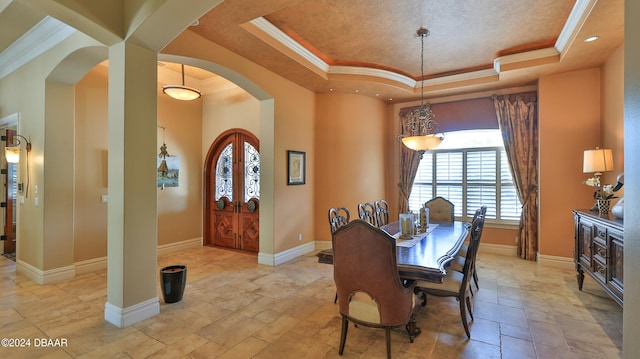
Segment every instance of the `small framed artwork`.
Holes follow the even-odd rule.
[[[306,156],[305,152],[288,150],[287,152],[288,158],[288,185],[300,185],[305,184],[306,170]]]

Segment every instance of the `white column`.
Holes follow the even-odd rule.
[[[159,300],[157,296],[157,210],[156,167],[157,85],[157,54],[153,51],[126,41],[109,47],[108,166],[108,257],[107,302],[105,306],[105,320],[119,327],[126,327],[159,313]]]

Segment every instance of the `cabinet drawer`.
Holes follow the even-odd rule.
[[[595,258],[605,265],[607,264],[607,256],[608,258],[607,252],[606,243],[600,243],[600,241],[594,241],[593,244],[593,254]]]
[[[593,260],[593,277],[602,284],[606,284],[607,273],[607,269],[606,264],[603,263],[597,260]]]
[[[594,240],[599,239],[603,242],[605,242],[607,237],[607,231],[606,227],[604,227],[598,224],[594,224]]]

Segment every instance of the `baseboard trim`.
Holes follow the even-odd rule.
[[[158,253],[159,255],[202,246],[202,237],[182,241],[158,246]],[[95,258],[74,263],[76,274],[82,274],[98,270],[102,270],[107,268],[107,256],[103,257]]]
[[[310,242],[303,244],[275,254],[269,254],[260,252],[258,255],[258,263],[271,266],[276,266],[311,252],[315,250],[315,242]]]
[[[575,266],[574,259],[570,257],[564,257],[547,255],[543,255],[539,253],[537,255],[537,260],[540,265],[547,267],[570,270],[575,270]]]
[[[318,250],[322,250],[332,248],[332,242],[330,241],[315,241],[315,249]]]
[[[104,257],[95,258],[74,263],[75,268],[77,274],[82,274],[92,272],[98,270],[107,269],[107,256]]]
[[[478,252],[481,253],[494,254],[506,256],[517,256],[517,248],[514,246],[497,244],[487,243],[481,243],[478,248]]]
[[[16,264],[16,271],[24,275],[40,285],[50,284],[69,279],[74,278],[76,274],[75,267],[71,266],[62,267],[43,271],[28,263],[17,259]]]
[[[187,249],[197,247],[203,246],[203,237],[195,238],[177,242],[161,245],[158,246],[158,253],[159,255]]]
[[[160,313],[160,308],[159,299],[157,296],[150,299],[129,307],[123,309],[108,302],[105,303],[105,320],[119,328],[124,328],[154,316]]]

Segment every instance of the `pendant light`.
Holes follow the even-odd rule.
[[[430,105],[424,103],[424,83],[421,83],[421,103],[419,108],[411,110],[405,116],[403,128],[404,132],[401,138],[404,145],[409,149],[423,152],[435,148],[441,144],[444,138],[444,134],[439,131],[439,125],[435,120],[435,116],[432,111]],[[421,27],[417,30],[416,34],[421,40],[421,80],[424,81],[424,39],[430,34],[429,30]]]
[[[197,89],[185,86],[184,64],[181,65],[182,75],[182,85],[167,85],[163,86],[163,92],[173,98],[179,100],[187,101],[196,99],[201,97],[201,92]]]

